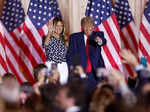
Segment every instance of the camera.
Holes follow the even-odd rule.
[[[53,76],[54,73],[57,69],[57,64],[56,63],[52,63],[50,68],[46,68],[42,69],[41,73],[42,72],[44,76],[44,82],[47,83],[49,82],[49,78]]]
[[[52,68],[48,69],[47,70],[46,76],[51,76],[53,73],[57,68],[57,64],[56,63],[52,63],[51,67]]]
[[[56,63],[52,63],[51,66],[51,68],[45,68],[40,71],[44,74],[44,75],[48,77],[52,75],[53,73],[57,68],[57,64]]]

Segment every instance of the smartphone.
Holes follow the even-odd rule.
[[[145,67],[147,67],[147,61],[146,57],[141,57],[140,60],[140,64],[141,64]]]

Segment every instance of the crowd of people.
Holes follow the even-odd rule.
[[[48,35],[43,38],[43,48],[45,49],[47,60],[45,64],[39,64],[33,68],[33,75],[35,80],[35,84],[33,85],[29,82],[25,82],[20,85],[17,81],[15,76],[11,73],[7,73],[0,77],[0,111],[3,112],[127,112],[131,111],[138,112],[150,112],[150,70],[150,63],[140,64],[138,60],[130,50],[122,49],[120,53],[123,62],[130,64],[134,68],[135,72],[135,76],[129,76],[128,79],[125,79],[123,74],[119,71],[115,69],[110,70],[106,69],[104,63],[101,53],[101,46],[106,45],[107,42],[104,36],[104,33],[99,31],[95,32],[93,31],[94,27],[93,21],[91,17],[84,17],[81,21],[82,32],[75,33],[70,36],[69,41],[69,47],[65,40],[64,30],[65,32],[63,21],[58,18],[54,18],[53,23],[53,29],[49,28]]]

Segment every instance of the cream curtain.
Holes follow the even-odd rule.
[[[70,11],[69,15],[70,17],[69,18],[70,22],[69,20],[70,26],[70,33],[71,33],[75,32],[80,31],[81,27],[80,29],[80,22],[82,17],[84,17],[85,9],[86,9],[86,5],[88,0],[70,0],[70,5],[69,3],[70,7],[69,9]]]
[[[70,29],[69,20],[69,14],[70,10],[68,10],[69,8],[69,1],[71,0],[57,0],[57,1],[59,5],[59,7],[61,11],[62,17],[64,21],[66,30],[66,32],[69,36]]]

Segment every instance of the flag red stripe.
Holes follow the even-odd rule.
[[[20,33],[21,31],[21,27],[20,26],[17,28]]]
[[[112,55],[109,50],[107,46],[103,46],[103,48],[105,52],[105,53],[107,56],[107,57],[111,64],[113,68],[119,69],[119,68]]]
[[[141,51],[144,56],[149,56],[148,52],[146,51],[142,43],[141,44],[141,39],[139,42],[139,47]]]
[[[130,35],[130,37],[134,46],[135,46],[137,52],[138,50],[138,44],[136,40],[136,38],[129,24],[125,26],[127,27],[126,28]]]
[[[125,46],[125,48],[130,49],[133,53],[133,51],[130,46],[125,36],[122,31],[120,32],[121,38],[121,39],[123,42]],[[126,64],[125,65],[124,63],[125,67],[129,73],[130,76],[133,76],[134,74],[134,73],[130,66]]]
[[[146,29],[143,24],[141,24],[140,29],[146,39],[149,44],[150,44],[150,36],[148,32],[146,31],[150,29]]]
[[[126,64],[125,65],[125,66],[128,71],[130,76],[134,76],[134,73],[130,65]]]
[[[18,41],[17,37],[13,32],[9,33],[11,34],[11,38],[12,36],[15,42],[22,50],[22,53],[23,51],[28,58],[33,66],[35,66],[37,63],[35,59],[32,55],[32,54],[27,46],[27,44],[26,46],[23,40],[22,42],[21,38],[19,43],[19,39]]]
[[[128,42],[127,39],[127,38],[124,34],[120,29],[119,24],[118,26],[118,22],[116,18],[115,14],[112,15],[112,20],[113,20],[116,26],[118,31],[120,34],[121,39],[123,42],[126,48],[132,50],[132,53],[133,51],[131,48],[131,47]],[[126,27],[127,30],[131,36],[132,37],[133,36],[134,37],[133,42],[134,44],[136,41],[136,44],[138,43],[137,42],[136,40],[133,32],[132,31],[131,27],[128,25],[127,29]],[[136,46],[135,48],[137,48],[138,45],[137,45]],[[130,33],[131,33],[132,34],[130,34]]]
[[[119,33],[121,32],[120,29],[120,27],[119,27],[117,19],[115,14],[111,14],[113,15],[111,17],[114,23],[114,24],[116,27]]]
[[[0,63],[5,71],[6,72],[8,72],[7,64],[6,63],[2,56],[0,54]],[[3,48],[3,50],[5,50],[5,46],[4,39],[1,38],[3,38],[0,32],[0,41]]]
[[[110,27],[108,22],[106,21],[104,21],[103,24],[107,32],[112,43],[114,47],[115,48],[117,53],[119,54],[120,50],[120,48],[117,41],[116,40],[114,35]]]
[[[44,63],[45,59],[45,54],[42,49],[38,44],[35,39],[37,37],[34,37],[31,31],[27,28],[26,24],[24,24],[23,27],[24,32],[26,33],[28,38],[31,42],[34,47],[38,52],[37,52],[43,61]]]
[[[8,33],[10,34],[15,43],[19,46],[21,46],[18,38],[13,32]]]
[[[22,58],[21,60],[19,56],[17,56],[17,55],[13,48],[12,48],[10,44],[7,40],[5,41],[8,47],[12,53],[13,57],[15,58],[17,62],[22,68],[23,70],[24,68],[25,73],[26,74],[24,74],[27,80],[33,82],[34,84],[34,80],[32,76],[32,75],[22,60]]]
[[[30,61],[32,65],[32,66],[36,66],[37,64],[37,62],[28,48],[27,45],[26,46],[24,42],[21,38],[20,42],[21,46],[20,47],[22,48],[22,52],[24,52],[24,53],[28,58]]]
[[[15,69],[13,65],[10,61],[8,57],[6,56],[7,61],[10,68],[13,73],[16,77],[20,84],[21,83],[22,85],[22,81],[19,76],[19,75]]]
[[[5,49],[5,43],[3,37],[3,36],[0,31],[0,42],[3,47],[4,51]]]
[[[112,16],[112,19],[114,23],[115,24],[117,29],[120,34],[120,37],[124,44],[126,48],[130,49],[131,50],[132,50],[126,38],[126,37],[120,29],[119,25],[118,24],[118,20],[117,22],[116,16],[114,13]],[[129,65],[125,64],[123,65],[125,65],[125,69],[128,71],[131,76],[135,75],[134,74],[133,70],[132,69]],[[131,28],[130,27],[130,29],[131,29]],[[132,33],[133,33],[133,32],[132,31]]]
[[[112,14],[112,19],[120,35],[120,37],[124,44],[126,48],[131,49],[129,44],[125,36],[122,31],[121,31],[119,26],[118,23],[117,18],[116,20],[116,15],[114,14]]]
[[[8,72],[7,64],[6,63],[1,55],[0,56],[0,63],[4,69],[6,73],[7,72]]]
[[[34,79],[32,75],[32,73],[30,73],[29,69],[27,67],[23,61],[22,61],[21,57],[19,57],[20,63],[18,64],[20,64],[22,68],[20,68],[24,70],[24,75],[28,81],[32,83],[33,85],[35,83]]]
[[[42,28],[39,30],[38,31],[41,37],[45,36],[45,34]]]
[[[120,31],[121,39],[122,40],[124,45],[125,45],[125,48],[132,50],[125,36],[122,31],[121,33]],[[132,51],[132,52],[133,52],[134,51]]]

